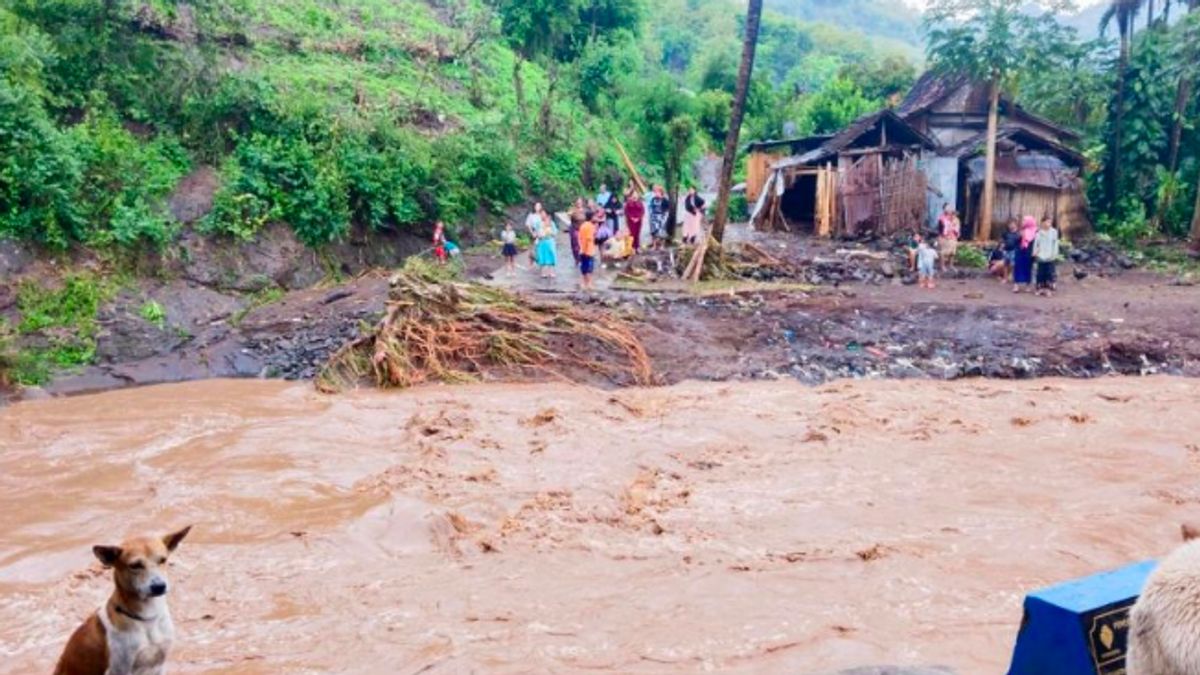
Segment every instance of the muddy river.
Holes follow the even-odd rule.
[[[195,523],[173,563],[171,604],[178,631],[172,673],[736,672],[821,673],[870,664],[945,665],[961,673],[999,673],[1007,667],[1025,590],[1160,554],[1176,544],[1179,521],[1200,517],[1199,380],[1160,378],[1014,382],[842,382],[811,389],[794,382],[680,385],[672,388],[602,392],[565,385],[487,386],[321,397],[308,386],[256,381],[210,381],[16,405],[0,413],[0,672],[48,672],[71,629],[107,596],[111,583],[91,557],[91,545]]]

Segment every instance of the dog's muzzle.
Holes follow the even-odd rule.
[[[165,595],[168,589],[166,582],[154,582],[149,587],[149,593],[150,597],[159,597]]]

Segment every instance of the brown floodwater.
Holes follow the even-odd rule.
[[[670,388],[605,392],[563,385],[436,387],[397,393],[363,392],[327,398],[305,386],[255,381],[210,381],[16,405],[0,413],[0,672],[49,672],[70,631],[109,594],[110,582],[90,555],[93,544],[195,524],[173,561],[171,604],[179,633],[170,666],[174,673],[365,673],[720,672],[817,673],[870,664],[946,665],[962,673],[1000,673],[1007,665],[1025,591],[1162,553],[1176,544],[1178,523],[1200,515],[1199,381],[1162,378],[1021,382],[845,382],[809,389],[796,383],[688,384]]]

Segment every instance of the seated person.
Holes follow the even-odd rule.
[[[990,275],[1002,281],[1006,281],[1008,273],[1008,265],[1006,255],[1002,246],[996,246],[991,250],[988,260],[988,271]]]

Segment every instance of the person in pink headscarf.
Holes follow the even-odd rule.
[[[1013,275],[1014,287],[1012,292],[1017,293],[1030,287],[1033,281],[1033,244],[1036,237],[1038,228],[1036,218],[1027,215],[1023,220],[1020,232],[1020,241],[1015,253]]]

